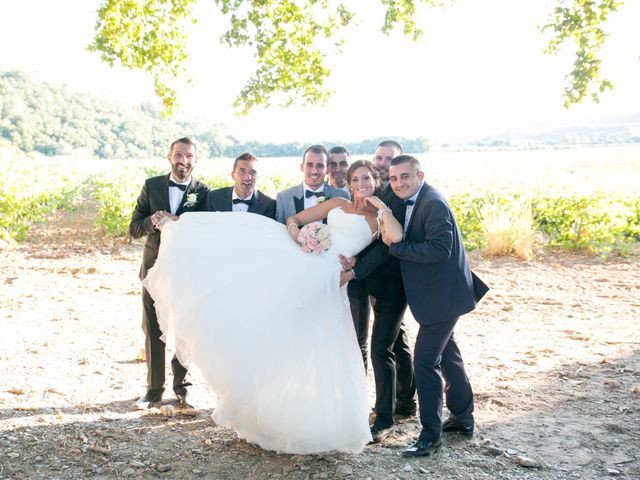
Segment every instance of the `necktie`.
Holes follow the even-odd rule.
[[[179,184],[171,180],[169,180],[169,186],[171,187],[175,187],[179,188],[182,192],[186,191],[186,189],[188,185],[184,184]]]
[[[236,198],[232,200],[233,205],[234,204],[243,203],[247,205],[247,206],[251,206],[253,202],[253,199],[242,199]]]
[[[415,201],[408,199],[406,200],[404,200],[403,203],[406,206],[413,206],[415,203]]]
[[[324,192],[323,191],[319,191],[317,192],[309,190],[305,190],[305,197],[308,198],[312,197],[313,196],[321,197],[325,196]]]

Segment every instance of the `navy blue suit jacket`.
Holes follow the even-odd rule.
[[[433,187],[425,183],[420,190],[403,241],[390,245],[389,253],[399,259],[403,282],[409,306],[414,317],[421,324],[426,325],[449,321],[473,310],[477,302],[488,290],[485,284],[471,272],[464,249],[461,234],[451,209],[444,195]]]

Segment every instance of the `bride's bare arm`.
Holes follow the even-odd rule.
[[[315,222],[326,218],[330,210],[350,202],[342,197],[334,197],[323,202],[313,207],[304,210],[286,219],[287,229],[292,239],[297,242],[297,239],[299,235],[299,226]]]
[[[384,202],[375,196],[366,197],[365,201],[369,203],[378,209],[377,217],[380,225],[381,235],[383,242],[387,245],[399,242],[403,239],[404,229],[393,215],[390,208],[388,208]]]

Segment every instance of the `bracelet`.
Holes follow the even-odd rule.
[[[377,218],[380,220],[385,212],[390,212],[391,214],[391,209],[389,208],[383,208],[385,209],[378,210],[377,214]]]
[[[287,231],[290,232],[290,228],[293,226],[295,226],[297,229],[298,225],[294,223],[292,223],[287,226]]]
[[[349,271],[352,273],[353,277],[353,279],[357,279],[357,277],[353,268]]]

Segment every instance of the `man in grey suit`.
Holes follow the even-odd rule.
[[[323,145],[312,145],[305,150],[300,168],[303,173],[303,182],[300,184],[278,193],[276,199],[276,220],[284,224],[287,218],[305,209],[310,208],[325,200],[335,197],[349,198],[348,192],[325,183],[325,177],[329,154]]]
[[[245,152],[235,159],[231,175],[234,180],[234,186],[219,188],[208,193],[205,211],[240,212],[256,213],[273,219],[275,215],[275,200],[255,188],[258,176],[256,166],[258,160],[252,153]]]

